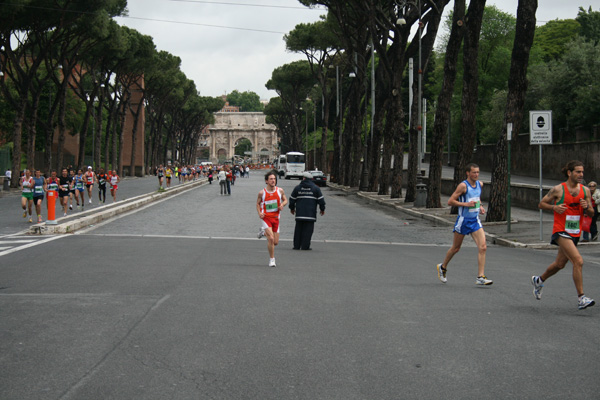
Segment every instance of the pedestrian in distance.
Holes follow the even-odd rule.
[[[262,189],[258,194],[256,206],[259,218],[262,220],[260,230],[258,234],[259,239],[265,236],[267,239],[267,245],[270,259],[269,264],[270,267],[276,267],[276,262],[274,254],[274,250],[279,241],[280,231],[280,212],[286,206],[288,202],[283,189],[277,187],[277,172],[272,170],[265,174],[266,188]]]
[[[88,203],[92,205],[92,194],[94,182],[97,180],[96,177],[95,173],[92,169],[92,166],[88,166],[85,175],[85,183],[88,195]],[[83,201],[84,203],[83,197],[83,193],[82,196],[82,208],[83,206]]]
[[[160,164],[156,171],[158,179],[159,185],[159,190],[163,189],[163,183],[164,179],[165,171],[162,164]]]
[[[42,222],[41,210],[42,204],[47,187],[45,178],[41,176],[41,171],[38,169],[35,170],[35,175],[33,178],[34,182],[33,199],[33,203],[35,207],[37,216],[37,222],[40,223]]]
[[[295,227],[293,241],[293,249],[298,250],[311,250],[311,240],[314,229],[314,225],[317,219],[317,207],[320,207],[320,215],[323,216],[325,212],[325,200],[320,188],[313,182],[313,178],[311,172],[304,172],[303,179],[300,184],[295,187],[290,196],[289,207],[292,215],[295,215]]]
[[[562,170],[566,177],[566,181],[553,187],[541,200],[538,207],[543,210],[553,211],[554,221],[552,233],[551,244],[558,246],[558,253],[554,262],[550,264],[542,275],[530,277],[533,288],[533,293],[536,299],[540,301],[545,281],[565,267],[568,261],[572,262],[573,268],[572,276],[578,297],[578,309],[584,309],[594,305],[596,301],[584,295],[582,270],[583,264],[583,259],[577,248],[578,241],[581,233],[581,223],[584,213],[591,217],[595,214],[592,206],[590,190],[581,184],[584,172],[583,162],[577,160],[573,160],[568,162]]]
[[[231,195],[231,187],[233,180],[233,174],[229,166],[226,166],[225,168],[226,176],[227,194],[230,195]]]
[[[72,178],[68,174],[67,168],[63,168],[61,174],[59,178],[59,197],[63,210],[63,216],[65,217],[67,216],[67,212],[70,194],[72,186]]]
[[[448,265],[454,256],[461,248],[465,236],[470,234],[477,246],[478,250],[477,260],[478,262],[478,274],[475,283],[478,285],[490,285],[494,282],[487,278],[484,273],[486,257],[486,239],[484,230],[479,217],[479,213],[484,214],[485,210],[481,204],[481,194],[483,184],[478,180],[480,171],[478,165],[471,163],[465,167],[465,171],[467,178],[458,185],[448,201],[448,205],[452,207],[458,207],[458,216],[453,231],[453,243],[447,253],[443,262],[437,265],[438,277],[442,283],[447,283],[447,271]]]
[[[21,200],[21,204],[23,211],[23,218],[26,218],[29,213],[29,222],[32,223],[32,213],[34,192],[35,182],[31,175],[30,169],[25,169],[23,175],[20,179],[20,188],[22,193]]]
[[[83,212],[85,202],[84,193],[85,189],[84,185],[86,184],[85,178],[84,178],[82,169],[78,169],[77,174],[73,179],[73,190],[75,194],[75,197],[78,209],[80,206],[79,201],[81,198],[81,209]]]
[[[110,188],[110,192],[113,198],[113,203],[116,202],[116,198],[118,187],[119,182],[120,184],[120,178],[116,170],[113,170],[113,171],[109,173],[108,181],[111,186]]]
[[[227,190],[226,183],[227,185],[226,178],[227,180],[226,175],[225,169],[226,168],[222,167],[217,176],[218,182],[219,180],[220,191],[220,195],[225,195],[227,194]]]
[[[596,241],[598,237],[597,221],[598,213],[598,209],[597,207],[600,202],[600,191],[597,190],[597,184],[595,181],[591,181],[587,186],[589,188],[591,195],[592,207],[594,210],[594,215],[591,219],[589,230],[586,233],[585,229],[582,233],[583,235],[583,242]]]
[[[73,200],[75,197],[75,178],[76,174],[74,169],[70,169],[71,165],[68,169],[69,175],[70,178],[72,183],[69,192],[69,209],[73,211]]]
[[[173,176],[173,171],[171,167],[169,166],[167,166],[165,170],[166,185],[167,189],[170,188],[171,184],[172,174]]]
[[[103,203],[104,204],[106,200],[106,184],[108,180],[108,176],[105,172],[104,168],[100,168],[98,174],[96,174],[96,181],[98,184],[99,203]]]

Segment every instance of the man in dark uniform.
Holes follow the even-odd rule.
[[[325,211],[325,202],[320,188],[313,183],[312,176],[309,172],[305,172],[301,183],[295,187],[291,195],[289,205],[291,212],[295,217],[296,222],[293,241],[293,249],[311,250],[310,245],[312,236],[314,229],[314,224],[317,218],[317,205],[319,206],[321,216],[323,216]]]

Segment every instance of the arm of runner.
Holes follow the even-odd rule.
[[[288,200],[285,194],[283,189],[279,188],[282,201],[279,207],[278,206],[279,210],[281,210],[288,204]]]
[[[263,219],[265,215],[261,211],[262,193],[262,189],[258,194],[258,196],[256,206],[257,211],[260,219]]]
[[[465,193],[466,193],[467,188],[465,183],[461,182],[457,187],[453,194],[450,197],[447,204],[452,207],[471,207],[475,206],[475,202],[474,201],[466,203],[467,202],[459,202],[458,200],[461,195]]]
[[[584,211],[588,216],[593,217],[595,213],[591,203],[588,199],[592,198],[591,197],[591,192],[588,187],[583,187],[585,195],[585,198],[580,200],[580,203]]]
[[[568,207],[564,204],[556,205],[556,200],[562,196],[562,185],[557,185],[552,188],[542,199],[539,203],[538,206],[539,209],[551,211],[561,214],[565,212]]]

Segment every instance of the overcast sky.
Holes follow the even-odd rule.
[[[116,19],[122,25],[126,25],[152,37],[158,50],[164,50],[182,59],[182,69],[188,78],[193,80],[202,96],[219,96],[235,90],[256,92],[263,100],[275,97],[276,93],[265,88],[265,84],[270,78],[272,71],[279,66],[303,58],[300,54],[286,52],[283,36],[298,24],[317,21],[325,11],[305,8],[296,0],[128,0],[129,17]],[[540,0],[537,14],[538,26],[549,20],[575,18],[580,5],[587,9],[595,0],[578,0],[583,2],[564,0]],[[493,5],[515,16],[518,0],[488,0],[487,5]],[[450,11],[453,7],[452,0],[445,9]]]

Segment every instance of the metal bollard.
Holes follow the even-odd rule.
[[[427,194],[427,186],[423,183],[419,182],[421,183],[417,183],[416,188],[416,195],[414,203],[414,207],[417,208],[423,208],[426,206]]]

